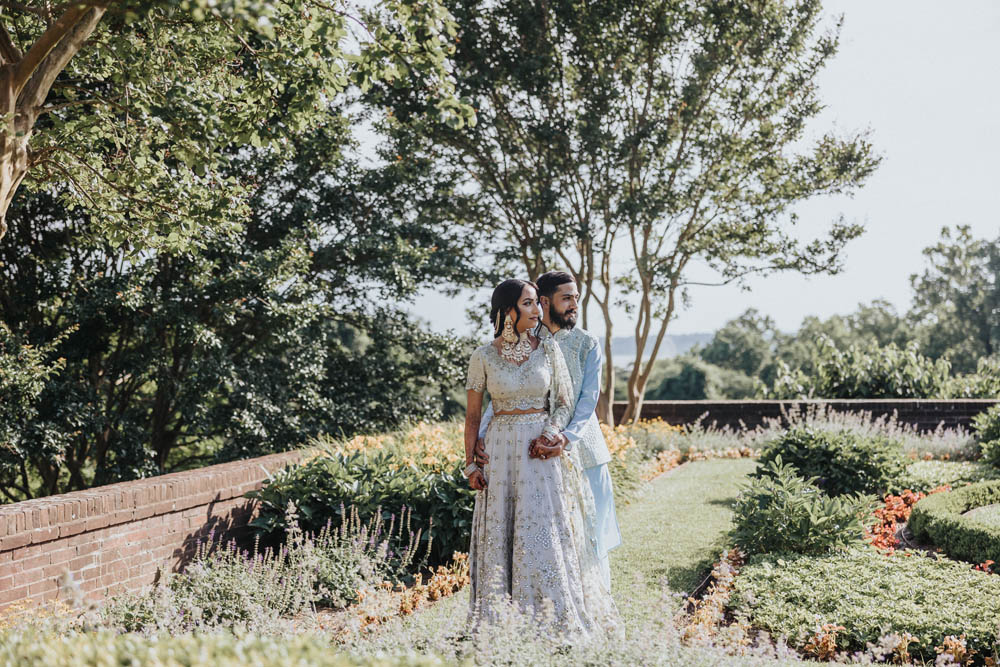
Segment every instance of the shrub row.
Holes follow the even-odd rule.
[[[894,646],[907,632],[915,639],[909,651],[930,665],[937,659],[936,649],[950,636],[965,636],[969,648],[978,652],[978,658],[995,656],[1000,610],[1000,577],[969,569],[967,565],[943,559],[926,558],[909,551],[887,557],[870,548],[860,547],[820,557],[796,556],[768,556],[751,559],[738,576],[731,599],[731,609],[757,627],[785,640],[802,650],[820,627],[828,624],[845,628],[837,634],[837,650],[862,651],[871,646]]]
[[[927,541],[941,548],[951,557],[975,563],[982,563],[988,560],[1000,563],[1000,526],[984,524],[962,514],[968,511],[982,506],[1000,503],[1000,480],[993,480],[957,488],[947,493],[934,494],[920,501],[914,506],[908,525],[918,540]]]

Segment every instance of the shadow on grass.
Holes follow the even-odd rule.
[[[719,498],[708,500],[706,504],[721,507],[732,508],[737,500],[737,496],[731,496],[724,498]]]

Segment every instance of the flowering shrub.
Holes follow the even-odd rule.
[[[100,610],[100,623],[127,632],[167,632],[178,633],[209,629],[241,629],[269,634],[288,625],[286,620],[311,610],[316,603],[343,608],[358,601],[377,586],[400,587],[414,580],[407,573],[413,569],[419,543],[419,533],[412,535],[404,551],[395,553],[388,547],[400,533],[411,530],[409,516],[404,514],[396,524],[384,525],[378,515],[363,526],[356,512],[348,512],[348,517],[338,529],[326,528],[315,536],[302,533],[294,509],[287,512],[288,542],[279,549],[240,550],[234,543],[220,544],[210,540],[199,546],[193,559],[181,573],[164,575],[166,579],[143,591],[113,596]]]
[[[926,494],[905,489],[900,495],[890,495],[885,498],[883,507],[877,508],[874,512],[876,522],[866,530],[866,537],[871,544],[886,553],[892,554],[899,545],[897,534],[899,524],[907,521],[915,504],[927,495],[950,490],[950,486],[943,486],[931,490]]]

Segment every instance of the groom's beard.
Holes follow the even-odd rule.
[[[576,311],[564,313],[561,314],[552,309],[550,311],[550,319],[555,326],[564,329],[572,329],[577,322],[578,315]]]

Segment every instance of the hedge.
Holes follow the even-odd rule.
[[[975,563],[982,563],[988,560],[1000,563],[1000,526],[991,526],[962,515],[973,508],[1000,503],[1000,479],[968,485],[945,493],[933,494],[918,502],[913,508],[908,525],[918,540],[929,542],[940,548],[951,557]]]

